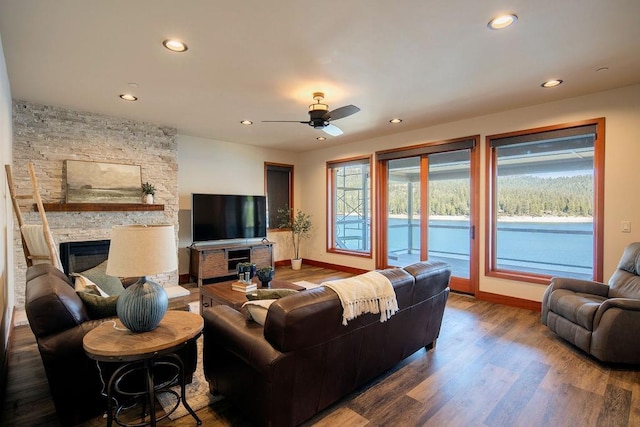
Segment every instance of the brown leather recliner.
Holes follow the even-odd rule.
[[[57,413],[63,426],[77,424],[106,411],[106,398],[101,394],[103,386],[95,360],[89,359],[83,348],[83,338],[85,334],[108,319],[91,319],[85,306],[74,290],[72,283],[64,273],[49,264],[38,264],[28,268],[26,274],[26,300],[25,307],[30,326],[35,336]],[[178,353],[184,362],[185,374],[185,381],[190,383],[197,364],[197,349],[194,341]],[[120,364],[116,363],[100,363],[105,381]]]
[[[554,277],[543,295],[542,307],[542,322],[552,331],[579,348],[603,362],[634,364],[640,364],[640,243],[633,243],[626,247],[616,270],[607,284],[593,281]]]
[[[259,425],[278,426],[289,426],[301,423],[346,395],[356,390],[423,347],[432,348],[438,336],[449,291],[450,270],[446,264],[439,262],[423,262],[401,269],[392,269],[381,271],[393,283],[400,310],[385,322],[380,323],[380,315],[367,314],[350,321],[347,326],[342,325],[342,306],[337,294],[329,288],[319,287],[281,298],[269,307],[264,327],[250,320],[243,314],[227,306],[215,306],[204,311],[205,322],[204,337],[204,371],[212,392],[219,392],[239,407],[250,420]]]

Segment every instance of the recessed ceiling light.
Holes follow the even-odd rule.
[[[487,25],[489,29],[498,30],[506,28],[515,23],[518,19],[517,15],[513,14],[503,14],[505,15],[500,15],[491,19]]]
[[[119,95],[120,98],[126,101],[136,101],[139,99],[135,96],[127,93],[128,94],[123,94]]]
[[[393,124],[398,124],[402,122],[402,119],[398,118],[394,118],[388,121]]]
[[[554,80],[549,80],[542,83],[541,86],[544,88],[550,88],[555,87],[563,83],[563,80],[557,79],[552,79]]]
[[[162,42],[165,48],[174,52],[185,52],[188,48],[186,44],[178,40],[174,39],[167,39]]]
[[[326,139],[326,137],[322,137],[323,136],[315,138],[319,141],[325,141]]]
[[[599,73],[608,71],[610,69],[607,67],[600,67],[595,71]]]
[[[240,123],[244,125],[252,125],[253,123],[252,121],[248,120],[242,120]]]

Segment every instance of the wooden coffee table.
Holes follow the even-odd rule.
[[[227,305],[239,311],[244,303],[248,300],[245,293],[233,290],[231,285],[235,280],[223,282],[213,284],[205,285],[200,288],[200,314],[206,308],[216,305]],[[300,291],[306,289],[287,281],[274,279],[270,283],[270,288],[262,288],[260,282],[255,282],[259,289],[292,289]]]

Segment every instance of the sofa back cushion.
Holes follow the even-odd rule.
[[[347,326],[342,325],[343,308],[337,294],[329,288],[323,287],[318,287],[279,299],[270,306],[264,327],[265,338],[278,350],[284,352],[307,348],[333,339],[352,332],[374,322],[380,322],[380,314],[368,314],[362,315],[350,321]],[[409,306],[413,295],[414,278],[400,268],[381,271],[391,282],[394,287],[400,310]]]
[[[70,280],[58,269],[48,264],[39,264],[28,268],[27,275],[25,310],[33,333],[38,338],[63,331],[74,327],[81,323],[90,319],[87,311],[82,301],[76,293]]]
[[[403,268],[416,279],[412,304],[416,304],[420,302],[428,299],[442,292],[449,287],[449,283],[451,275],[451,270],[448,264],[440,261],[422,261]]]
[[[625,298],[640,299],[640,242],[630,244],[626,247],[621,258],[617,269],[609,280],[609,298]]]

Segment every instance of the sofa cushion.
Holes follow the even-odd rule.
[[[112,317],[117,315],[116,308],[119,296],[103,296],[96,292],[97,293],[92,292],[89,287],[88,290],[76,292],[85,305],[89,314],[92,319],[100,319],[108,317]]]
[[[559,289],[552,292],[549,303],[550,311],[573,323],[581,326],[589,331],[593,331],[593,322],[596,311],[607,298],[590,294],[579,293],[564,289]]]
[[[289,289],[258,289],[257,291],[246,294],[246,296],[249,301],[271,299],[275,300],[298,292],[297,290]]]
[[[107,262],[109,261],[104,261],[104,262],[88,270],[78,273],[87,278],[96,284],[106,293],[110,296],[118,295],[123,292],[124,288],[119,278],[112,276],[106,274]]]
[[[261,325],[265,324],[267,314],[270,306],[277,299],[261,299],[259,300],[255,300],[247,301],[244,305],[243,303],[243,308],[246,308],[248,312],[251,319],[252,320]]]
[[[96,284],[92,281],[86,277],[79,274],[73,274],[74,280],[74,287],[77,292],[84,292],[88,290],[91,293],[96,293],[101,296],[108,297],[109,295],[105,292]]]

